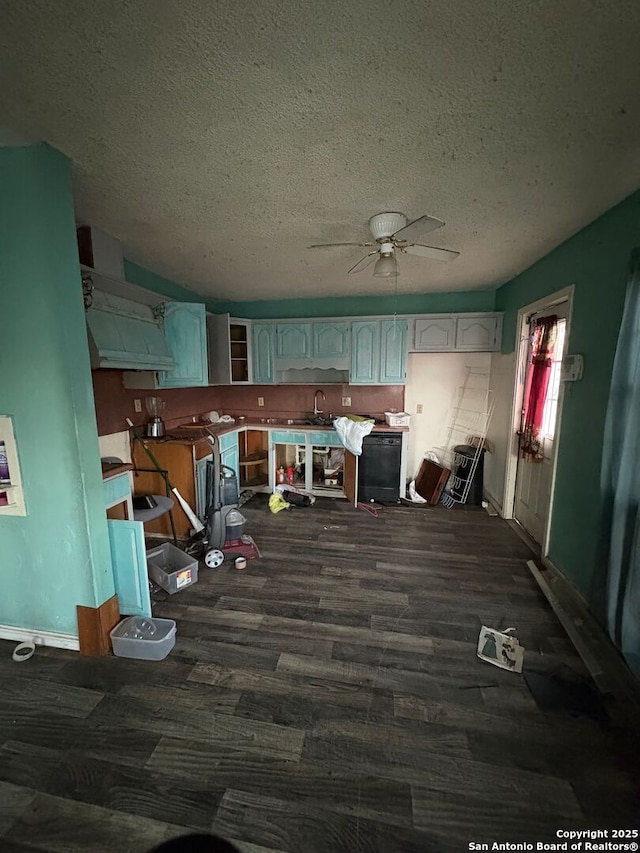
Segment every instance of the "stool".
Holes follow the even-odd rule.
[[[165,483],[168,495],[164,496],[157,494],[150,495],[156,505],[151,507],[139,509],[134,507],[133,512],[133,520],[140,522],[144,525],[167,513],[168,513],[172,532],[173,542],[177,547],[177,540],[172,512],[174,505],[173,499],[169,497],[169,488],[165,478]],[[105,457],[100,461],[115,463],[122,463],[123,460],[117,457]],[[146,471],[167,474],[167,471],[162,472],[152,469],[144,469],[136,467],[137,471]]]

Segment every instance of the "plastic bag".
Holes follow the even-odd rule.
[[[412,502],[417,503],[427,503],[427,500],[424,498],[417,492],[415,484],[415,480],[412,480],[409,485],[409,498]]]
[[[284,498],[282,494],[277,492],[270,496],[269,501],[269,508],[271,512],[275,514],[279,512],[284,509],[288,509],[290,505]]]

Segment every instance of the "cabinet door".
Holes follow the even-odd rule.
[[[456,322],[456,334],[455,349],[463,351],[492,351],[496,349],[497,339],[498,317],[494,316],[477,316],[457,317]]]
[[[239,469],[239,450],[237,446],[236,447],[230,448],[221,453],[221,464],[231,468],[235,473],[238,478],[238,483],[240,478]]]
[[[252,351],[253,371],[253,384],[272,384],[274,381],[274,370],[273,366],[274,350],[274,338],[275,330],[273,324],[263,324],[253,323],[253,347]]]
[[[312,334],[313,332],[313,357],[332,358],[347,357],[349,350],[349,324],[344,322],[325,322],[323,323],[313,323]]]
[[[203,521],[205,517],[207,508],[206,480],[207,462],[212,461],[214,455],[211,454],[195,461],[195,486],[196,502],[195,511],[197,516]]]
[[[357,506],[358,500],[358,457],[353,454],[349,451],[345,449],[344,460],[344,489],[345,495],[350,502]]]
[[[174,369],[159,372],[159,386],[168,388],[204,386],[208,384],[208,373],[206,331],[206,317],[205,306],[201,304],[168,302],[164,307],[164,330],[167,343],[175,363]]]
[[[352,324],[351,339],[351,361],[350,384],[371,384],[379,382],[380,332],[378,321],[357,321]]]
[[[279,358],[307,358],[311,356],[311,324],[307,323],[291,323],[277,325],[277,334],[276,353]]]
[[[436,318],[415,319],[413,349],[415,351],[451,351],[454,347],[454,317],[436,317]]]
[[[115,589],[118,599],[120,612],[125,615],[152,616],[144,541],[143,523],[139,522],[107,519]]]
[[[380,356],[380,371],[379,382],[385,384],[405,384],[407,321],[395,318],[380,321],[380,337],[381,341]]]

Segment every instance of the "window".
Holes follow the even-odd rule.
[[[566,319],[559,319],[557,325],[556,338],[549,382],[544,404],[542,428],[543,437],[550,440],[554,438],[557,417],[558,401],[560,390],[560,382],[562,359],[563,355],[566,329]]]

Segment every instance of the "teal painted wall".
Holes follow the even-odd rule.
[[[125,259],[125,280],[173,299],[192,302],[204,302],[208,311],[215,313],[228,313],[236,317],[251,319],[271,319],[361,316],[424,313],[474,312],[494,311],[495,307],[495,291],[469,291],[441,293],[399,295],[396,300],[393,294],[386,296],[356,296],[327,298],[250,301],[227,301],[205,298],[172,281]]]
[[[13,416],[28,515],[23,517],[0,516],[0,624],[77,635],[76,605],[98,606],[114,593],[103,496],[97,432],[75,230],[69,161],[46,144],[21,148],[0,148],[0,261],[2,288],[2,346],[0,350],[0,413]]]
[[[462,291],[464,292],[401,295],[396,298],[391,294],[387,296],[355,296],[309,299],[296,299],[244,302],[219,302],[213,310],[217,313],[229,312],[232,316],[254,319],[260,319],[365,316],[423,313],[475,312],[494,311],[495,291]]]
[[[171,280],[157,274],[126,259],[124,263],[125,280],[176,301],[204,303],[209,311],[216,313],[224,313],[225,309],[219,309],[217,300],[208,299]]]
[[[496,309],[504,311],[503,352],[513,351],[516,337],[516,316],[520,308],[571,284],[575,285],[569,349],[584,356],[584,375],[582,380],[568,385],[565,396],[559,447],[549,557],[589,598],[596,571],[595,560],[601,513],[599,482],[604,425],[613,362],[624,301],[631,250],[640,244],[640,192],[637,192],[570,239],[519,276],[499,289],[496,294]]]

